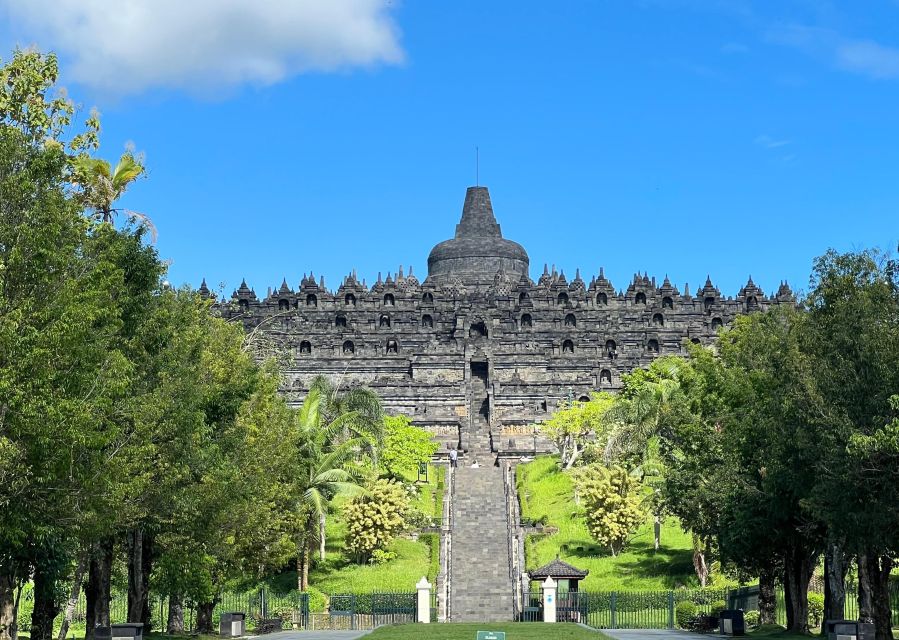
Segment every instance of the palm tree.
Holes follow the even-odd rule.
[[[357,387],[342,389],[339,382],[335,384],[323,375],[318,375],[313,381],[309,388],[317,390],[321,398],[321,423],[332,423],[340,418],[344,432],[335,435],[337,441],[348,439],[353,439],[357,446],[356,452],[366,452],[371,456],[373,469],[378,469],[378,453],[381,447],[383,432],[383,412],[380,399],[374,391],[365,387]],[[320,512],[318,541],[320,561],[325,559],[325,531],[327,510]]]
[[[146,215],[131,210],[115,208],[114,203],[120,199],[130,185],[147,171],[142,160],[130,151],[125,151],[114,169],[108,161],[84,155],[77,156],[72,162],[72,181],[80,190],[77,197],[84,207],[93,211],[94,217],[102,222],[112,224],[115,216],[121,213],[149,230],[154,241],[157,236],[156,228]]]
[[[677,360],[666,360],[653,363],[661,375],[658,380],[642,382],[631,397],[621,399],[610,411],[612,421],[616,424],[605,448],[606,463],[628,453],[637,457],[640,461],[631,473],[650,488],[652,494],[648,496],[654,519],[654,547],[657,551],[660,546],[661,521],[663,504],[660,498],[666,470],[660,451],[660,436],[661,426],[669,406],[680,389],[680,368]]]
[[[301,472],[297,478],[298,509],[300,521],[298,545],[298,585],[301,590],[308,588],[308,575],[311,555],[314,543],[319,542],[323,553],[324,543],[324,520],[328,504],[338,493],[358,490],[365,474],[365,467],[356,463],[358,452],[371,444],[367,437],[357,434],[354,428],[360,421],[360,414],[354,410],[331,413],[328,408],[328,398],[320,386],[312,386],[297,415],[297,450],[300,461]]]

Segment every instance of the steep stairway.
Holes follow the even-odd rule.
[[[485,449],[474,453],[488,456],[478,468],[471,468],[470,461],[456,469],[450,577],[450,619],[454,622],[486,622],[511,620],[513,613],[513,591],[509,568],[508,529],[502,468],[493,467],[493,461]]]

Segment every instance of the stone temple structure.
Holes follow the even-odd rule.
[[[469,187],[454,237],[435,245],[428,259],[428,276],[422,281],[402,268],[368,286],[351,272],[335,291],[309,275],[294,289],[284,282],[261,299],[244,281],[229,300],[216,303],[224,317],[242,320],[248,329],[262,333],[289,357],[284,392],[290,401],[301,402],[313,377],[321,373],[341,380],[342,385],[367,385],[379,393],[388,412],[405,414],[446,443],[477,451],[519,451],[540,448],[532,425],[548,417],[561,401],[585,399],[592,390],[617,390],[623,373],[648,365],[658,355],[683,353],[685,341],[707,344],[715,340],[716,332],[739,314],[795,300],[786,282],[769,297],[750,279],[735,297],[724,297],[709,279],[694,293],[637,273],[624,289],[616,289],[601,270],[587,282],[578,271],[571,279],[545,266],[535,282],[530,276],[529,259],[523,246],[503,237],[486,187]],[[211,296],[204,280],[200,293]]]

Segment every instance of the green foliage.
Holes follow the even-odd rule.
[[[759,624],[760,618],[760,614],[758,610],[751,610],[744,613],[744,620],[746,627],[751,628],[756,628]]]
[[[553,413],[551,417],[539,426],[539,431],[556,444],[563,466],[568,469],[575,464],[587,445],[588,439],[592,437],[594,442],[605,443],[612,425],[607,418],[615,397],[606,392],[592,393],[589,402],[575,402],[568,406],[564,406]]]
[[[390,477],[396,479],[403,479],[411,481],[417,478],[419,464],[428,462],[440,446],[433,441],[428,433],[422,429],[412,426],[409,416],[400,415],[398,416],[384,416],[383,443],[379,460],[382,469]]]
[[[642,506],[641,485],[622,468],[617,466],[610,468],[595,465],[585,468],[588,472],[582,475],[577,489],[584,508],[587,525],[593,538],[601,545],[608,547],[614,557],[621,551],[635,532],[637,528],[645,519],[646,514]]]
[[[596,591],[641,590],[663,590],[698,586],[691,560],[691,539],[675,518],[669,517],[662,520],[660,550],[654,551],[652,518],[648,517],[643,521],[626,549],[614,557],[595,543],[587,528],[583,510],[571,502],[574,489],[571,471],[560,470],[557,457],[541,456],[530,462],[516,466],[516,478],[523,519],[551,525],[557,532],[551,535],[530,535],[526,538],[525,553],[527,568],[532,569],[547,563],[559,555],[565,561],[590,572],[580,589]]]
[[[375,552],[385,552],[387,547],[393,539],[406,525],[406,517],[409,510],[409,502],[406,490],[395,482],[379,479],[374,482],[365,492],[353,498],[343,510],[347,526],[347,551],[356,557],[358,563],[375,559]]]
[[[685,600],[677,603],[675,607],[675,621],[677,626],[682,629],[688,628],[691,620],[696,617],[698,610],[697,605],[691,601]]]
[[[440,536],[436,533],[426,533],[420,535],[419,539],[428,544],[430,552],[430,560],[426,577],[431,584],[435,584],[440,567]]]
[[[712,603],[709,608],[709,613],[716,616],[720,614],[720,612],[727,609],[727,603],[723,600],[719,600]]]
[[[808,593],[808,601],[809,613],[808,623],[810,627],[820,627],[823,621],[824,615],[824,594],[814,592]]]
[[[309,609],[310,613],[320,613],[325,611],[327,606],[327,596],[319,590],[313,587],[309,587],[306,591],[309,597]]]

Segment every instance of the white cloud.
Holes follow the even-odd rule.
[[[383,0],[118,0],[0,0],[0,15],[5,8],[14,31],[25,44],[36,43],[40,48],[58,51],[67,65],[66,76],[77,82],[111,94],[134,94],[156,86],[206,93],[245,84],[271,85],[295,74],[314,71],[334,71],[350,67],[401,63],[404,57],[397,28]]]
[[[787,139],[776,139],[766,134],[760,135],[754,140],[755,144],[771,149],[782,147],[791,144],[792,141]]]
[[[899,48],[883,45],[871,40],[854,39],[845,37],[831,29],[798,25],[777,25],[767,31],[767,38],[776,43],[796,48],[813,57],[829,60],[833,65],[840,69],[878,79],[899,77]]]
[[[884,46],[872,41],[847,41],[838,47],[836,52],[838,65],[847,70],[861,73],[876,78],[892,78],[899,77],[899,49]]]

